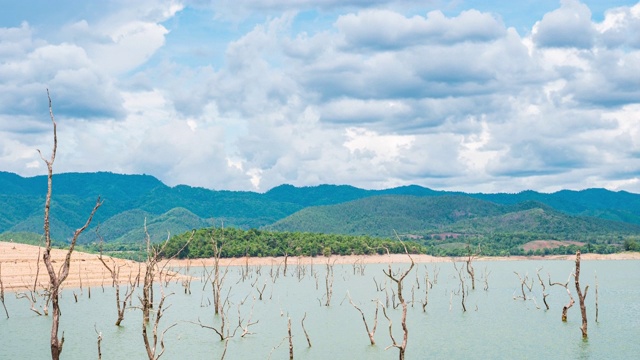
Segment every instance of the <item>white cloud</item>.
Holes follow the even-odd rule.
[[[637,44],[640,4],[607,10],[602,22],[593,22],[589,7],[577,1],[563,1],[559,8],[543,16],[528,34],[505,27],[500,14],[466,9],[455,15],[433,4],[411,3],[411,11],[398,2],[300,2],[282,1],[204,4],[147,1],[133,3],[111,3],[101,16],[81,16],[53,27],[55,33],[45,37],[32,22],[0,29],[0,158],[4,169],[27,175],[38,173],[35,148],[49,149],[50,138],[45,88],[50,86],[60,130],[60,171],[109,171],[151,174],[172,185],[180,183],[222,189],[267,189],[281,184],[314,185],[321,183],[346,183],[371,189],[414,183],[444,189],[476,191],[517,191],[529,188],[540,190],[602,186],[640,190],[638,103],[640,99],[640,51]],[[219,57],[194,64],[173,53],[180,47],[170,35],[176,28],[193,34],[193,39],[178,38]],[[234,24],[223,21],[235,10],[245,11]],[[190,22],[194,11],[211,11],[196,19],[209,22]],[[209,33],[211,23],[226,34]]]
[[[578,0],[561,0],[561,8],[546,14],[541,21],[537,22],[533,29],[533,39],[540,47],[565,47],[590,48],[594,41],[595,32],[593,23],[591,21],[591,12],[589,8]]]

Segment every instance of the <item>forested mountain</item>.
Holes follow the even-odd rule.
[[[468,196],[452,195],[433,197],[420,197],[401,195],[386,195],[366,198],[336,205],[308,207],[267,227],[272,230],[285,231],[314,232],[391,237],[394,230],[401,234],[426,235],[441,233],[454,233],[467,235],[501,233],[525,233],[551,237],[562,237],[568,239],[613,235],[640,235],[640,225],[597,218],[571,215],[558,211],[547,205],[534,201],[527,201],[510,205],[498,204]]]
[[[101,172],[53,174],[52,236],[62,243],[71,237],[75,229],[83,225],[99,194],[105,201],[97,213],[90,229],[81,236],[80,243],[91,243],[97,241],[96,225],[105,243],[127,243],[143,241],[145,220],[153,241],[165,240],[167,233],[176,234],[189,230],[223,224],[227,227],[316,232],[390,237],[396,231],[403,234],[430,235],[445,232],[472,234],[493,233],[531,233],[558,236],[614,236],[617,242],[622,242],[622,237],[640,235],[640,195],[626,192],[614,192],[602,189],[592,189],[581,191],[562,191],[550,194],[527,191],[516,194],[468,194],[457,192],[436,191],[418,186],[407,186],[382,190],[367,190],[345,185],[323,185],[311,187],[278,186],[265,193],[241,191],[219,191],[182,185],[169,187],[150,175],[123,175]],[[46,176],[26,177],[0,171],[0,239],[36,239],[27,233],[42,234],[43,207],[46,190]]]

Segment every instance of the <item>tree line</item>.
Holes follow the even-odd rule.
[[[192,232],[186,233],[172,237],[163,249],[162,257],[193,258],[209,258],[214,256],[213,239],[223,245],[221,257],[227,258],[249,256],[253,257],[280,256],[304,256],[357,255],[386,254],[387,250],[391,253],[406,253],[402,243],[396,240],[363,236],[359,236],[298,232],[276,232],[253,229],[245,230],[234,228],[205,228],[195,231],[191,240]],[[427,252],[425,246],[412,242],[406,242],[407,250],[414,254]]]

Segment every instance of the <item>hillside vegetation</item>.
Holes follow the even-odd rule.
[[[392,238],[396,232],[425,246],[426,251],[436,254],[455,254],[473,245],[484,247],[486,253],[517,253],[524,243],[535,240],[567,240],[584,242],[597,251],[613,251],[636,246],[640,237],[640,195],[599,189],[564,191],[548,194],[527,191],[516,194],[471,194],[437,191],[414,185],[382,190],[366,190],[344,185],[323,185],[311,187],[278,186],[265,193],[238,191],[219,191],[182,185],[170,187],[149,175],[122,175],[101,172],[97,173],[70,173],[54,175],[51,230],[53,238],[63,244],[83,222],[99,194],[105,202],[96,215],[91,227],[80,237],[80,243],[95,250],[100,238],[104,239],[103,248],[110,251],[119,251],[137,248],[144,238],[144,223],[154,243],[162,241],[169,236],[212,226],[247,230],[259,228],[268,232],[309,233]],[[43,207],[46,184],[46,176],[26,178],[8,172],[0,172],[0,239],[34,243],[42,232]],[[271,253],[262,248],[261,253]]]

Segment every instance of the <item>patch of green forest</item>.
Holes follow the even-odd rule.
[[[405,253],[405,247],[411,254],[425,253],[426,247],[412,241],[401,242],[396,240],[366,236],[354,236],[334,234],[262,231],[254,229],[248,230],[233,228],[208,228],[196,230],[191,241],[192,232],[188,232],[172,237],[164,247],[163,257],[192,258],[209,258],[214,256],[213,245],[214,240],[221,249],[221,257],[227,258],[249,256],[253,257],[280,256],[314,256],[387,254],[387,248],[390,253]]]

